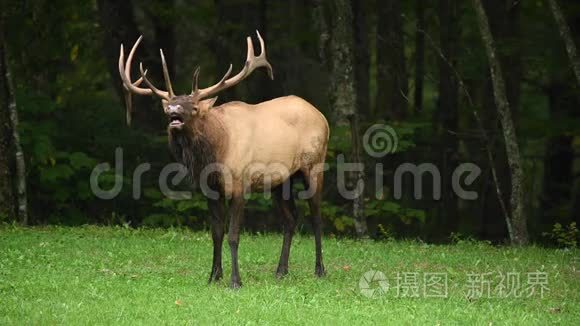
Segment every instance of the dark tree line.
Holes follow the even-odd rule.
[[[245,57],[245,37],[258,29],[265,38],[276,78],[272,81],[260,73],[221,95],[218,101],[241,100],[253,103],[288,94],[300,95],[318,107],[331,121],[332,134],[328,161],[335,162],[340,154],[365,169],[347,174],[347,188],[361,190],[354,199],[341,198],[336,186],[338,167],[333,163],[327,173],[323,216],[328,232],[381,238],[417,236],[435,242],[465,236],[517,243],[549,240],[541,234],[551,232],[556,222],[567,227],[580,216],[579,125],[578,32],[580,28],[580,5],[556,0],[528,2],[514,0],[434,1],[403,1],[295,0],[280,2],[264,0],[145,1],[99,1],[83,4],[68,0],[24,2],[3,0],[1,29],[3,33],[0,91],[2,107],[0,114],[0,219],[25,221],[21,207],[24,190],[28,190],[29,223],[129,223],[136,226],[186,225],[197,228],[207,227],[207,209],[198,193],[190,202],[169,201],[158,191],[158,172],[171,160],[164,143],[164,119],[157,100],[136,97],[125,114],[125,98],[118,75],[119,44],[130,45],[142,34],[145,41],[137,56],[148,68],[155,83],[163,81],[158,49],[163,48],[175,86],[182,93],[189,92],[194,67],[201,66],[200,84],[210,84],[220,77],[231,62],[237,70]],[[92,169],[98,162],[114,162],[115,147],[123,147],[125,184],[114,200],[104,201],[92,195],[88,181]],[[403,198],[394,199],[394,175],[403,163],[435,164],[441,175],[441,199],[432,198],[432,189],[438,182],[423,174],[422,200],[414,198],[414,181],[410,175],[403,176]],[[397,133],[398,150],[380,159],[366,155],[363,134],[375,123],[389,124]],[[469,188],[479,194],[477,200],[462,200],[455,192],[452,181],[455,168],[466,161],[480,166],[482,174]],[[256,197],[249,201],[246,228],[257,231],[277,228],[268,201]],[[141,162],[152,163],[152,172],[143,176],[143,198],[135,200],[132,193],[132,170]],[[15,102],[22,123],[14,125],[10,102]],[[103,187],[113,185],[113,171],[100,181]],[[7,70],[12,72],[14,91],[10,93]],[[23,156],[18,156],[17,135],[22,139]],[[18,177],[23,165],[28,170]],[[26,177],[26,187],[19,186]]]

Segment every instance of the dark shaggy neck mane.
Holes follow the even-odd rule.
[[[212,110],[203,116],[193,119],[185,129],[179,131],[173,130],[169,130],[169,147],[175,159],[187,167],[189,180],[193,182],[197,181],[202,170],[210,164],[220,162],[226,149],[228,136],[217,111]],[[208,181],[209,185],[213,185],[219,181],[215,172],[211,174]]]

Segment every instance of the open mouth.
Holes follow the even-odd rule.
[[[183,124],[183,120],[180,116],[176,115],[170,115],[169,119],[169,123],[170,127],[181,127]]]

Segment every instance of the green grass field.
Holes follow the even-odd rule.
[[[550,323],[580,325],[580,262],[578,250],[559,250],[534,247],[520,248],[496,247],[481,243],[466,243],[454,245],[429,245],[412,242],[389,242],[359,241],[324,238],[324,251],[327,277],[318,280],[314,275],[314,249],[312,236],[296,236],[292,247],[289,276],[279,281],[274,276],[281,243],[281,235],[241,235],[240,261],[243,289],[235,290],[228,289],[229,251],[226,243],[224,247],[224,271],[227,277],[217,284],[207,285],[211,261],[211,241],[208,233],[196,233],[184,230],[152,230],[99,227],[65,228],[22,228],[6,226],[0,228],[0,324],[197,324],[218,323],[255,324],[298,324],[311,323],[334,324],[509,324],[544,325]],[[370,270],[382,272],[387,281],[372,280],[367,288],[363,279],[363,292],[358,281]]]

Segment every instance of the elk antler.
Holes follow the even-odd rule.
[[[198,85],[199,67],[195,70],[193,78],[193,89],[191,95],[199,99],[207,98],[223,90],[231,87],[237,84],[251,74],[256,68],[263,67],[267,67],[269,77],[273,80],[273,71],[271,66],[266,57],[266,50],[264,41],[258,31],[256,31],[260,43],[261,51],[260,56],[255,56],[254,52],[253,43],[251,37],[247,37],[247,56],[245,64],[242,70],[236,75],[228,79],[227,79],[232,71],[232,64],[230,64],[229,69],[219,82],[209,87],[201,89],[198,89]]]
[[[140,64],[141,76],[136,82],[132,83],[130,70],[133,57],[136,50],[142,39],[141,35],[135,43],[130,51],[126,61],[124,59],[124,47],[121,43],[119,61],[118,63],[119,71],[125,91],[141,95],[156,95],[165,100],[170,100],[170,98],[174,96],[169,76],[166,62],[162,50],[160,51],[161,55],[164,76],[166,87],[168,91],[162,91],[153,86],[146,76],[147,70],[144,70]],[[138,87],[144,80],[148,87],[149,88],[144,88]],[[130,106],[130,93],[127,97],[128,101],[127,105]]]

